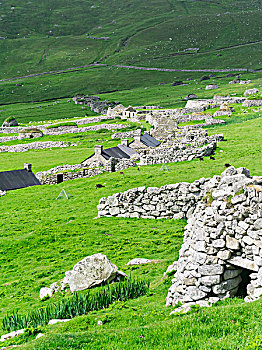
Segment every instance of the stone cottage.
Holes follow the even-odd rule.
[[[115,147],[105,149],[104,150],[102,145],[95,145],[93,154],[82,162],[82,166],[87,167],[105,167],[108,163],[111,157],[112,158],[119,160],[128,160],[132,157],[135,157],[137,154],[135,150],[129,147],[128,146],[128,141],[127,139],[123,139],[120,144]]]
[[[139,131],[135,136],[134,134],[134,139],[129,145],[129,147],[138,151],[141,150],[145,150],[149,149],[154,148],[160,145],[161,143],[152,136],[149,134],[145,132],[142,136],[141,133],[141,129],[139,134]]]

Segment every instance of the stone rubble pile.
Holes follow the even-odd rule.
[[[77,95],[73,98],[73,100],[75,103],[76,104],[85,105],[89,107],[93,111],[100,114],[106,114],[109,107],[112,108],[119,104],[119,102],[108,102],[107,100],[103,101],[101,101],[99,96],[78,95]]]
[[[166,305],[176,305],[179,301],[186,307],[196,303],[206,306],[224,298],[236,295],[238,289],[242,287],[246,296],[245,301],[256,300],[262,293],[262,177],[250,177],[248,169],[230,167],[219,176],[215,176],[205,183],[204,195],[203,199],[199,200],[196,206],[189,216],[188,223],[185,229],[184,240],[179,255],[176,272],[166,300]]]

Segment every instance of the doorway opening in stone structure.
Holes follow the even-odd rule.
[[[238,287],[238,290],[236,294],[237,297],[245,299],[244,298],[248,295],[247,290],[247,286],[250,284],[251,280],[251,279],[250,275],[253,271],[246,269],[242,269],[242,271],[240,275],[242,279]]]

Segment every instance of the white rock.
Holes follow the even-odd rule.
[[[22,329],[18,330],[11,332],[7,334],[2,335],[0,341],[2,342],[6,340],[10,339],[24,333],[25,331],[25,329]]]
[[[238,240],[232,237],[228,236],[226,236],[226,246],[228,249],[237,250],[240,248],[240,244]]]
[[[52,297],[53,293],[53,290],[50,288],[46,287],[42,287],[40,290],[40,294],[39,295],[40,299],[42,299],[48,297]]]
[[[35,339],[39,339],[41,337],[45,335],[43,333],[39,333],[36,337]]]
[[[49,321],[48,324],[49,325],[53,325],[58,323],[62,323],[67,322],[72,320],[70,319],[53,319]]]

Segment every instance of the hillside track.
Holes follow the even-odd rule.
[[[15,77],[11,78],[0,79],[0,82],[14,81],[16,80],[23,79],[40,76],[46,75],[50,75],[63,74],[87,68],[101,67],[116,68],[130,69],[146,71],[172,72],[210,72],[249,72],[253,73],[262,72],[262,70],[256,70],[245,68],[239,68],[217,69],[209,69],[211,68],[203,69],[179,69],[167,68],[145,67],[136,66],[122,65],[114,65],[100,64],[91,64],[82,66],[67,68],[63,70],[53,71],[41,72],[28,75]]]
[[[237,44],[223,47],[210,50],[201,51],[197,52],[197,55],[201,55],[202,54],[218,52],[228,50],[234,48],[243,47],[253,45],[261,44],[262,43],[262,39],[258,41],[250,42]],[[196,55],[196,53],[195,52],[189,53],[191,52],[176,52],[178,53],[173,53],[168,55],[162,56],[157,56],[152,58],[153,60],[178,56],[192,55]]]

